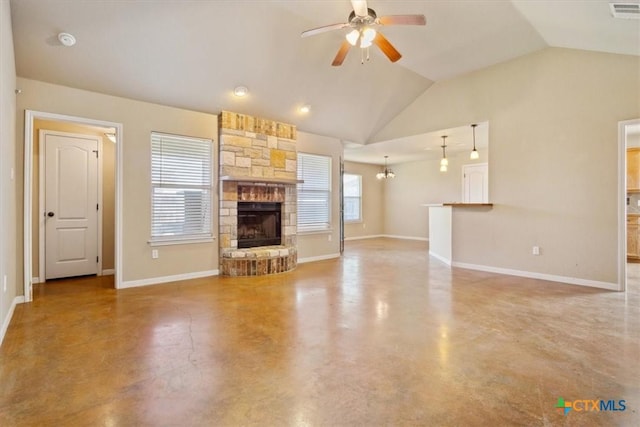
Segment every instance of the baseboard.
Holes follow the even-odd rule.
[[[320,256],[301,258],[298,259],[297,262],[299,264],[332,259],[338,258],[340,257],[340,253],[336,253],[334,254],[324,255]]]
[[[395,235],[381,235],[380,237],[392,238],[399,239],[410,240],[425,241],[429,241],[429,239],[424,237],[407,236]]]
[[[429,251],[429,255],[450,266],[452,265],[452,264],[451,260],[444,257],[431,251]]]
[[[367,235],[365,236],[360,236],[345,238],[344,241],[350,241],[366,239],[379,238],[386,237],[383,235]]]
[[[390,238],[408,240],[425,241],[429,241],[429,238],[419,237],[410,236],[392,235],[381,234],[379,235],[373,235],[361,236],[345,238],[344,241],[349,241],[366,239],[379,238]]]
[[[102,271],[102,275],[115,275],[115,269],[103,269]]]
[[[32,284],[36,284],[40,283],[40,278],[38,277],[33,277],[32,280]]]
[[[454,262],[450,265],[456,267],[494,273],[530,278],[558,282],[568,284],[605,289],[615,291],[619,291],[620,289],[619,285],[615,283],[596,281],[571,277],[532,272],[512,269],[501,268],[481,265],[471,264],[458,262]]]
[[[8,328],[14,312],[16,305],[19,304],[24,303],[24,296],[16,296],[13,300],[10,308],[3,322],[2,327],[0,331],[0,347],[2,343]]]
[[[153,278],[129,281],[123,281],[119,289],[131,288],[136,287],[146,286],[178,281],[207,277],[219,275],[219,270],[215,270],[203,271],[176,275],[159,277]]]

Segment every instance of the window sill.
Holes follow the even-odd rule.
[[[333,229],[324,229],[320,230],[314,230],[302,231],[298,230],[297,235],[305,235],[324,234],[331,234],[333,231]]]
[[[346,220],[344,221],[345,225],[348,224],[359,224],[363,223],[363,220],[361,219],[357,219],[359,220]]]
[[[148,242],[149,246],[154,247],[158,246],[181,245],[186,244],[209,243],[213,242],[216,239],[213,237],[209,237],[205,238],[180,239],[162,240],[149,240]]]

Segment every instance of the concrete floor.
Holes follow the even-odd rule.
[[[428,256],[426,242],[375,239],[349,242],[343,259],[304,264],[291,273],[261,278],[209,278],[115,291],[110,278],[62,280],[35,286],[34,303],[18,305],[0,352],[0,425],[175,426],[207,425],[314,426],[443,426],[554,425],[583,426],[640,425],[640,289],[640,268],[631,268],[631,290],[620,293],[447,267]],[[559,397],[572,402],[579,400],[625,400],[626,411],[580,411],[582,403],[566,415],[555,407]]]

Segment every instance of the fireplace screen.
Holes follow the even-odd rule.
[[[246,248],[262,246],[277,245],[281,245],[281,203],[249,202],[238,202],[238,223],[237,228],[238,248]]]

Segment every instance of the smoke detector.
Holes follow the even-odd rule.
[[[67,46],[65,47],[70,47],[76,44],[76,38],[72,35],[68,33],[62,32],[58,34],[58,39],[62,45]]]
[[[613,18],[632,19],[640,19],[640,3],[624,2],[611,2],[609,4]]]

